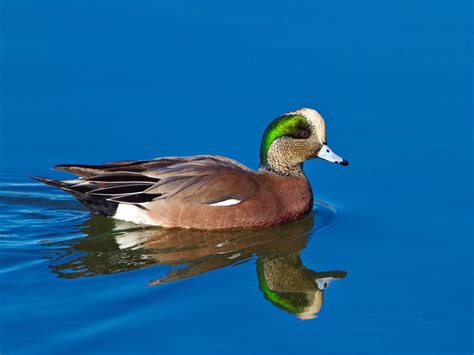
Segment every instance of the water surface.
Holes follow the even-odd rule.
[[[472,133],[473,102],[472,89],[472,3],[467,1],[229,1],[111,1],[0,0],[0,350],[1,354],[128,353],[224,353],[247,354],[274,353],[420,353],[469,354],[473,352]],[[68,177],[49,168],[59,163],[102,163],[107,161],[201,154],[227,155],[255,169],[261,134],[272,118],[301,107],[317,108],[327,121],[329,146],[352,163],[346,168],[316,160],[304,164],[317,201],[313,216],[293,224],[263,231],[204,233],[143,228],[89,215],[81,205],[65,193],[37,184],[28,176]]]

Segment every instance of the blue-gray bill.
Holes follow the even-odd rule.
[[[324,160],[335,163],[345,166],[349,165],[349,162],[341,157],[335,153],[325,144],[324,144],[316,156]]]

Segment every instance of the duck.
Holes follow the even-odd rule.
[[[303,170],[303,164],[306,160],[318,158],[347,167],[349,162],[330,150],[326,138],[326,123],[315,109],[303,108],[279,116],[270,123],[263,133],[260,149],[260,161],[258,170],[253,170],[230,158],[213,155],[200,155],[185,157],[164,157],[147,160],[132,160],[111,162],[99,165],[73,164],[56,165],[54,169],[75,174],[77,178],[70,180],[55,180],[42,177],[32,177],[38,181],[60,189],[71,194],[88,208],[91,213],[138,224],[174,228],[209,230],[257,228],[264,228],[296,221],[309,214],[313,208],[313,194],[311,186]]]

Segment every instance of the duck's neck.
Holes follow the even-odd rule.
[[[269,156],[265,160],[261,159],[259,167],[259,171],[263,171],[279,175],[286,176],[304,176],[303,167],[303,163],[293,164],[281,159],[275,159]]]
[[[286,141],[280,140],[271,145],[268,150],[262,148],[260,154],[260,160],[259,171],[265,171],[279,175],[286,176],[300,176],[304,175],[303,170],[303,160]]]

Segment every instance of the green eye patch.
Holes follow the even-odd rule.
[[[271,122],[265,131],[263,136],[260,153],[261,163],[266,165],[268,151],[271,145],[275,140],[284,136],[288,136],[296,138],[298,137],[298,132],[302,130],[309,130],[310,128],[308,123],[306,119],[303,115],[297,114],[288,114],[280,117]]]

